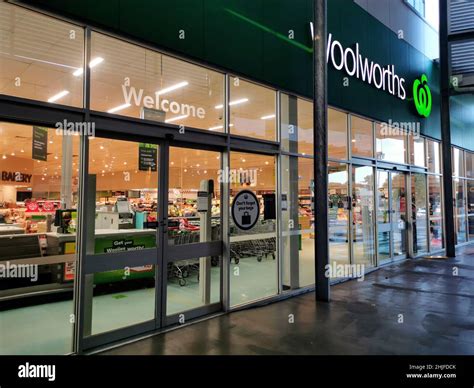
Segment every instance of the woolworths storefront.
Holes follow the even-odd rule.
[[[0,259],[4,278],[0,291],[0,327],[9,327],[14,336],[0,333],[1,354],[61,354],[82,352],[138,335],[152,333],[202,317],[265,302],[315,289],[315,240],[314,197],[319,187],[313,176],[313,111],[312,96],[311,1],[278,2],[278,7],[265,8],[265,2],[187,1],[180,8],[168,1],[122,2],[102,8],[91,1],[54,1],[0,2],[0,134],[1,174],[0,193]],[[329,132],[328,195],[329,275],[334,283],[395,261],[443,250],[443,215],[438,72],[437,64],[351,1],[329,1],[327,61],[328,65]],[[471,153],[458,148],[456,161],[463,157],[458,179],[465,186],[472,171]],[[11,266],[28,271],[31,276],[12,276]],[[464,212],[464,236],[468,242],[468,215]]]

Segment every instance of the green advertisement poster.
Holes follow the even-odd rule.
[[[127,236],[97,238],[95,242],[95,254],[122,252],[147,249],[156,247],[156,240],[155,235],[140,235],[136,236],[132,235],[125,235]],[[94,283],[99,284],[124,281],[125,280],[145,278],[149,278],[154,276],[154,269],[153,265],[148,265],[144,266],[126,268],[117,270],[94,274]]]

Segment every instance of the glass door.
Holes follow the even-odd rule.
[[[352,235],[353,242],[352,246],[353,254],[353,264],[363,265],[367,269],[375,266],[376,253],[375,246],[375,237],[374,178],[374,168],[370,166],[354,166],[352,168],[352,222],[353,226]]]
[[[413,258],[428,251],[428,216],[427,193],[427,185],[426,174],[420,173],[412,173],[411,178],[411,207],[412,237],[411,235],[413,250]]]
[[[406,173],[395,172],[384,170],[377,170],[377,217],[378,239],[378,262],[381,264],[388,262],[396,258],[406,257],[407,249],[407,227],[406,229],[407,222]]]
[[[168,150],[166,164],[168,168],[164,184],[168,188],[163,194],[165,212],[166,216],[163,220],[164,247],[163,245],[164,269],[162,276],[162,297],[163,325],[182,324],[191,319],[217,311],[222,310],[222,263],[223,245],[222,241],[221,184],[221,152],[213,150],[194,149],[175,146],[166,146]]]
[[[160,232],[160,219],[163,213],[161,202],[162,198],[164,172],[163,165],[163,149],[158,142],[154,144],[100,137],[88,140],[86,165],[87,171],[83,192],[83,214],[85,226],[80,236],[82,263],[80,273],[80,310],[78,326],[80,331],[80,351],[156,329],[160,327],[162,275],[162,236]]]
[[[222,191],[219,176],[221,169],[221,152],[170,146],[167,142],[147,143],[98,137],[88,142],[88,172],[85,187],[84,212],[85,224],[81,274],[80,331],[80,350],[84,350],[174,324],[182,324],[191,319],[222,309],[222,244],[220,200]]]
[[[406,187],[407,183],[407,178],[406,173],[398,172],[390,172],[391,190],[391,201],[390,199],[391,209],[392,254],[393,259],[406,257],[407,253],[407,191]]]
[[[382,170],[377,170],[377,214],[378,240],[377,238],[378,246],[378,258],[380,264],[390,260],[392,256],[392,223],[391,200],[390,175],[388,171]]]

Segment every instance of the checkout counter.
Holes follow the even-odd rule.
[[[13,224],[0,224],[0,263],[6,261],[14,262],[18,264],[39,264],[41,273],[51,275],[43,277],[43,282],[45,281],[52,285],[68,283],[74,280],[74,269],[76,246],[76,232],[75,228],[77,212],[74,208],[65,210],[57,210],[54,219],[54,225],[49,225],[47,233],[25,233],[25,229]],[[123,198],[119,200],[115,206],[109,210],[101,209],[96,209],[95,233],[95,253],[100,254],[134,250],[139,250],[156,247],[156,229],[144,229],[144,215],[138,213],[136,218],[127,199]],[[101,283],[101,275],[109,282],[122,280],[122,271],[111,271],[116,274],[97,274],[96,283]],[[150,277],[154,276],[152,269],[145,269]]]

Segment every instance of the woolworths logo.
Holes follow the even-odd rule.
[[[430,115],[432,107],[432,100],[431,91],[428,85],[427,75],[423,74],[420,79],[416,79],[413,84],[413,93],[414,103],[417,111],[419,115],[426,118]]]

